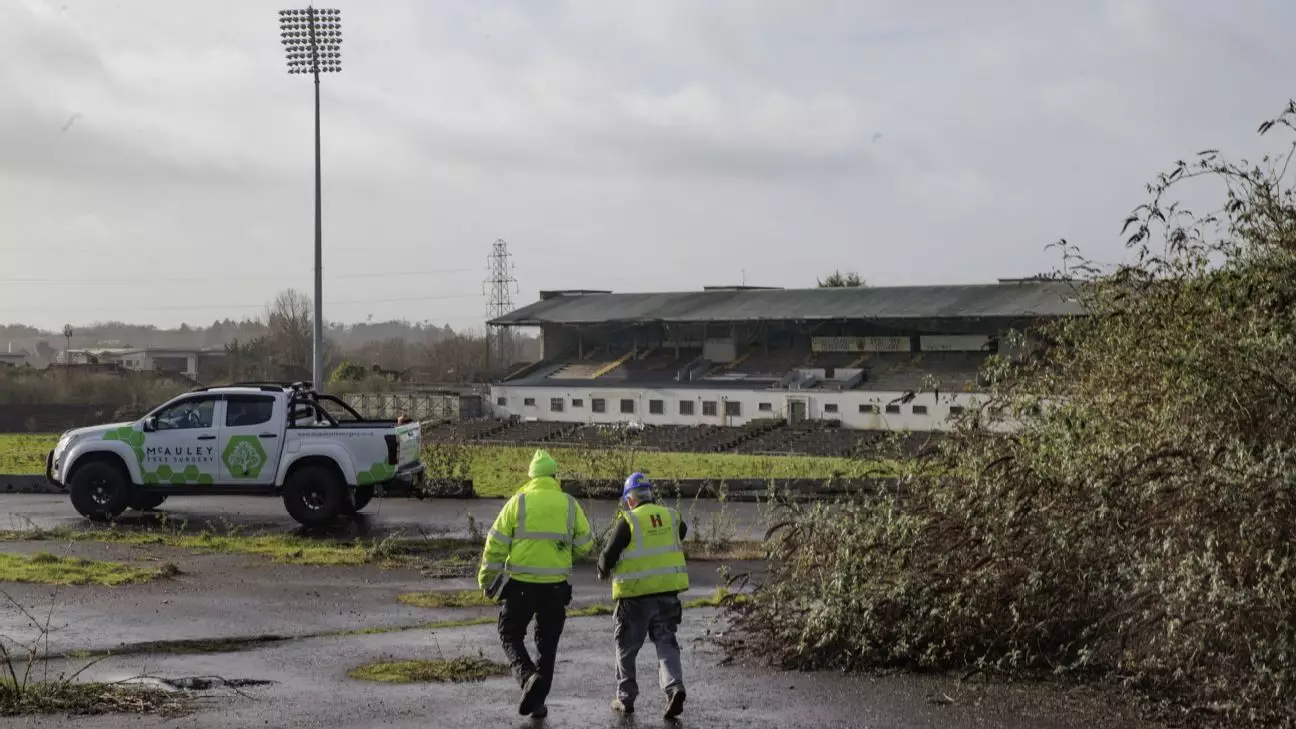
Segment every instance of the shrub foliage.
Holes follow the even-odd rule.
[[[1296,726],[1296,513],[1296,200],[1288,180],[1291,151],[1251,164],[1207,151],[1161,175],[1148,188],[1151,199],[1126,221],[1130,255],[1124,265],[1099,268],[1063,245],[1078,297],[1093,315],[1049,325],[1037,334],[1046,343],[1015,364],[998,358],[989,367],[991,403],[966,414],[928,462],[911,468],[897,493],[878,499],[797,509],[779,532],[771,576],[734,614],[743,646],[791,668],[976,670],[1016,673],[1061,673],[1114,678],[1145,691],[1165,709],[1232,726]],[[1214,184],[1225,201],[1216,214],[1194,214],[1173,200],[1200,196]],[[1296,104],[1260,128],[1262,132],[1295,132]],[[998,426],[1007,419],[1019,424],[1011,433]]]

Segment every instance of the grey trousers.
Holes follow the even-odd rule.
[[[638,653],[646,638],[651,639],[655,647],[658,660],[660,686],[668,695],[684,688],[681,661],[681,655],[676,633],[682,619],[682,605],[677,595],[631,598],[618,600],[614,612],[615,629],[614,634],[617,650],[616,676],[618,698],[624,701],[634,701],[639,693],[636,678],[636,661]]]

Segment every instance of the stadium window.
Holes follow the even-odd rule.
[[[679,414],[682,416],[693,416],[695,411],[694,402],[690,400],[681,400],[679,403]]]
[[[649,414],[660,415],[664,414],[664,401],[660,400],[649,400]]]
[[[504,397],[498,397],[497,400],[497,406],[503,407],[507,405],[507,399]]]
[[[914,405],[912,408],[912,413],[915,415],[925,415],[929,412],[927,406],[923,405]]]
[[[835,413],[839,412],[838,404],[834,403],[828,403],[824,405],[824,411],[830,413]]]
[[[964,412],[964,407],[962,406],[954,405],[949,408],[950,417],[954,417],[962,415]]]
[[[561,398],[550,398],[550,412],[563,412],[564,408],[564,400]]]
[[[584,405],[583,399],[578,399],[574,398],[572,401],[572,408],[582,408]]]
[[[862,404],[857,407],[860,414],[877,414],[877,406],[873,404]]]
[[[635,411],[635,404],[633,399],[620,399],[620,412],[623,414],[633,414]]]
[[[884,411],[888,414],[899,414],[901,411],[900,406],[896,404],[887,404]]]
[[[767,402],[763,402],[758,404],[758,410],[761,412],[772,412],[772,404]]]
[[[725,405],[724,408],[726,416],[741,416],[741,403],[738,401],[725,401]]]
[[[530,407],[534,407],[536,403],[534,398],[524,398],[524,406]]]
[[[702,413],[704,417],[712,416],[716,416],[717,412],[717,403],[714,401],[703,401],[703,411]]]
[[[606,412],[605,400],[601,398],[595,398],[591,400],[591,410],[595,413],[602,413]]]

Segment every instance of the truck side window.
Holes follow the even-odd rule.
[[[191,398],[175,404],[157,413],[157,427],[158,431],[167,430],[175,430],[209,428],[213,426],[214,411],[216,399],[212,398]]]
[[[250,395],[230,395],[225,398],[227,402],[226,413],[226,427],[236,427],[256,425],[268,422],[272,419],[274,404],[274,398],[270,397]]]

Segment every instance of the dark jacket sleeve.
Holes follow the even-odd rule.
[[[625,548],[629,545],[631,538],[631,530],[628,523],[623,519],[618,519],[617,523],[598,560],[598,572],[605,574],[610,573],[615,566]]]

